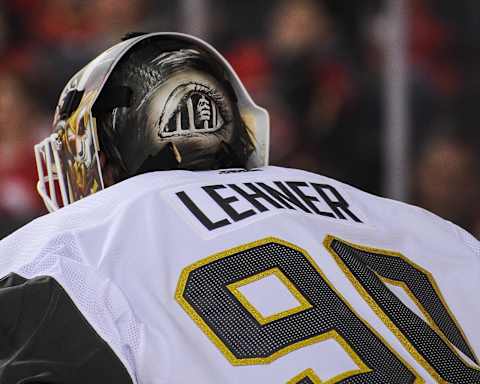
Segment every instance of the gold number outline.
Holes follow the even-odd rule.
[[[410,265],[415,269],[424,274],[432,285],[439,299],[464,338],[470,349],[474,352],[469,343],[465,335],[463,330],[448,306],[434,278],[431,273],[407,258],[399,252],[361,245],[349,242],[332,235],[327,235],[324,240],[323,244],[329,253],[357,291],[382,321],[392,332],[418,363],[440,384],[448,384],[421,354],[416,349],[402,332],[382,309],[354,275],[343,261],[332,248],[331,244],[335,240],[362,251],[399,258]],[[471,368],[480,371],[479,368],[465,362],[442,331],[440,330],[426,310],[404,282],[383,278],[379,274],[375,273],[378,278],[396,285],[402,287],[417,306],[426,317],[430,327],[446,344],[451,351],[458,356],[461,361]]]
[[[274,237],[269,237],[222,251],[200,260],[184,268],[181,273],[175,293],[175,299],[189,316],[221,352],[230,363],[235,366],[268,364],[283,356],[303,347],[315,344],[326,340],[333,339],[339,344],[359,368],[342,373],[321,384],[335,384],[345,379],[358,374],[372,372],[371,368],[366,365],[343,337],[337,331],[333,330],[306,340],[299,341],[281,349],[266,358],[250,358],[238,359],[208,325],[183,296],[190,273],[201,267],[226,257],[269,243],[276,243],[294,249],[303,255],[337,296],[352,312],[384,345],[415,377],[414,384],[423,384],[424,380],[408,362],[403,359],[370,324],[357,314],[348,301],[340,294],[326,277],[323,272],[307,251],[290,242]],[[308,378],[319,378],[316,375]],[[246,311],[250,310],[245,306]],[[292,379],[287,383],[292,383]]]
[[[326,384],[329,382],[323,383],[322,382],[321,380],[310,367],[288,381],[287,384],[296,384],[305,379],[308,378],[314,384]]]
[[[312,304],[303,296],[278,267],[275,267],[265,271],[228,285],[226,286],[237,299],[252,315],[262,326],[271,322],[291,315],[312,308]],[[268,316],[264,317],[249,301],[239,290],[239,288],[264,278],[273,275],[277,277],[295,298],[299,303],[299,305],[293,308]]]

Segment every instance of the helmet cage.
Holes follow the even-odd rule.
[[[64,180],[58,156],[58,152],[55,144],[58,138],[58,134],[54,133],[34,146],[34,150],[38,176],[37,190],[45,205],[49,212],[55,211],[60,208],[59,203],[58,189],[59,189],[62,201],[61,202],[63,206],[67,205],[69,203],[66,186]]]
[[[98,138],[95,119],[90,111],[84,111],[84,115],[79,115],[72,126],[72,118],[65,124],[61,123],[59,128],[47,138],[34,146],[35,156],[39,178],[37,185],[37,191],[48,209],[51,212],[104,188],[102,172],[100,164]],[[78,126],[82,126],[82,135],[78,134]]]

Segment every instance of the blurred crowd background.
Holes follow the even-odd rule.
[[[3,0],[0,4],[0,238],[45,211],[35,192],[36,171],[32,145],[49,134],[54,110],[59,93],[69,78],[92,58],[130,31],[174,31],[193,32],[208,40],[230,60],[257,103],[270,111],[272,125],[271,164],[310,170],[336,178],[376,194],[385,195],[385,173],[383,147],[385,129],[384,44],[390,26],[385,16],[385,3],[380,0],[351,1],[347,0],[206,0],[176,1],[148,0]],[[480,133],[478,128],[480,105],[480,2],[476,0],[407,0],[408,122],[411,130],[408,158],[408,201],[427,208],[480,236]]]

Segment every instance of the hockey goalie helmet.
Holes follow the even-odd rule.
[[[195,170],[235,167],[251,168],[268,165],[269,119],[267,111],[256,105],[227,61],[212,47],[198,38],[178,33],[151,33],[131,37],[105,51],[76,74],[67,84],[60,97],[53,124],[55,132],[34,147],[39,177],[37,189],[49,211],[53,211],[133,175],[156,170],[188,169]]]

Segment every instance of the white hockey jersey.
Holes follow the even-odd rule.
[[[420,208],[371,195],[331,179],[304,171],[274,167],[268,167],[250,171],[234,170],[200,172],[174,171],[150,173],[134,177],[31,223],[0,242],[0,278],[12,272],[22,277],[51,276],[63,287],[87,321],[108,344],[127,369],[133,383],[145,384],[268,383],[274,384],[339,383],[480,383],[480,326],[480,246],[478,241],[460,228]]]

